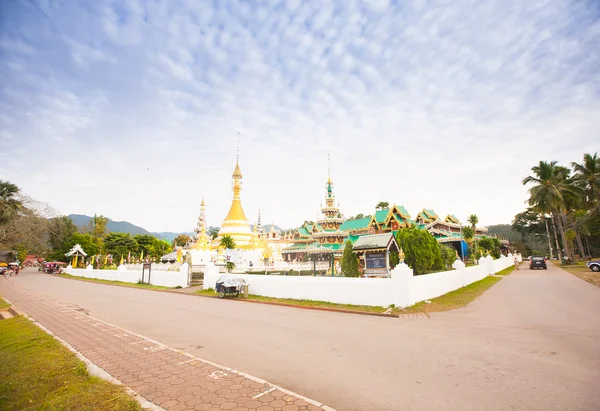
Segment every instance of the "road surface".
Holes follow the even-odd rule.
[[[395,319],[307,310],[103,285],[60,278],[27,270],[10,279],[14,284],[58,302],[78,305],[96,317],[194,355],[256,376],[341,410],[562,410],[600,410],[600,288],[585,282],[550,263],[547,271],[520,270],[508,276],[467,307],[449,312],[433,314],[430,318],[407,318]]]

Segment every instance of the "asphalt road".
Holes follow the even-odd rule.
[[[94,284],[26,271],[10,280],[31,291],[60,302],[78,305],[96,317],[211,361],[243,371],[342,410],[600,410],[600,289],[550,264],[547,271],[520,270],[505,278],[468,307],[423,318],[394,319],[306,310]]]

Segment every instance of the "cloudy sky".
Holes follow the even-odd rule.
[[[593,0],[419,0],[399,1],[373,0],[157,1],[125,0],[105,1],[5,0],[0,3],[0,177],[18,184],[28,195],[53,205],[60,213],[103,214],[115,220],[126,220],[154,231],[193,229],[204,196],[210,225],[219,225],[228,211],[238,139],[240,166],[244,176],[243,203],[248,218],[253,222],[260,207],[263,221],[289,228],[316,218],[325,192],[329,152],[336,196],[345,216],[371,213],[379,200],[404,205],[413,216],[424,207],[463,218],[475,212],[483,224],[507,223],[524,208],[526,189],[519,183],[538,160],[579,161],[583,153],[600,150],[600,2]]]

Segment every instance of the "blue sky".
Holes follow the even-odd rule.
[[[0,152],[0,177],[16,183],[30,196],[49,203],[60,213],[104,214],[115,220],[127,220],[151,230],[192,230],[204,196],[210,225],[220,225],[231,202],[230,181],[240,140],[240,166],[244,175],[243,204],[249,219],[254,220],[260,207],[263,221],[288,228],[316,218],[325,192],[328,152],[337,197],[344,215],[369,214],[380,199],[405,206],[412,216],[426,206],[441,215],[454,212],[461,220],[475,212],[484,225],[507,222],[525,207],[526,189],[519,183],[538,160],[580,161],[583,152],[596,152],[600,147],[600,5],[597,1],[531,0],[295,1],[99,1],[7,0],[0,3]]]

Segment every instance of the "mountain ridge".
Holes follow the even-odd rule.
[[[142,227],[138,226],[127,221],[116,221],[106,217],[108,220],[106,228],[110,232],[117,232],[128,233],[132,235],[136,235],[140,234],[145,235],[152,235],[156,238],[170,242],[179,235],[184,235],[193,236],[194,232],[172,232],[168,231],[156,232],[151,232]],[[71,219],[76,226],[81,231],[87,226],[94,217],[80,214],[69,214],[67,217]],[[262,227],[266,233],[270,230],[271,224],[266,225]],[[275,230],[283,231],[280,227],[274,225]],[[208,226],[207,231],[218,227]],[[253,225],[250,226],[253,230]]]

